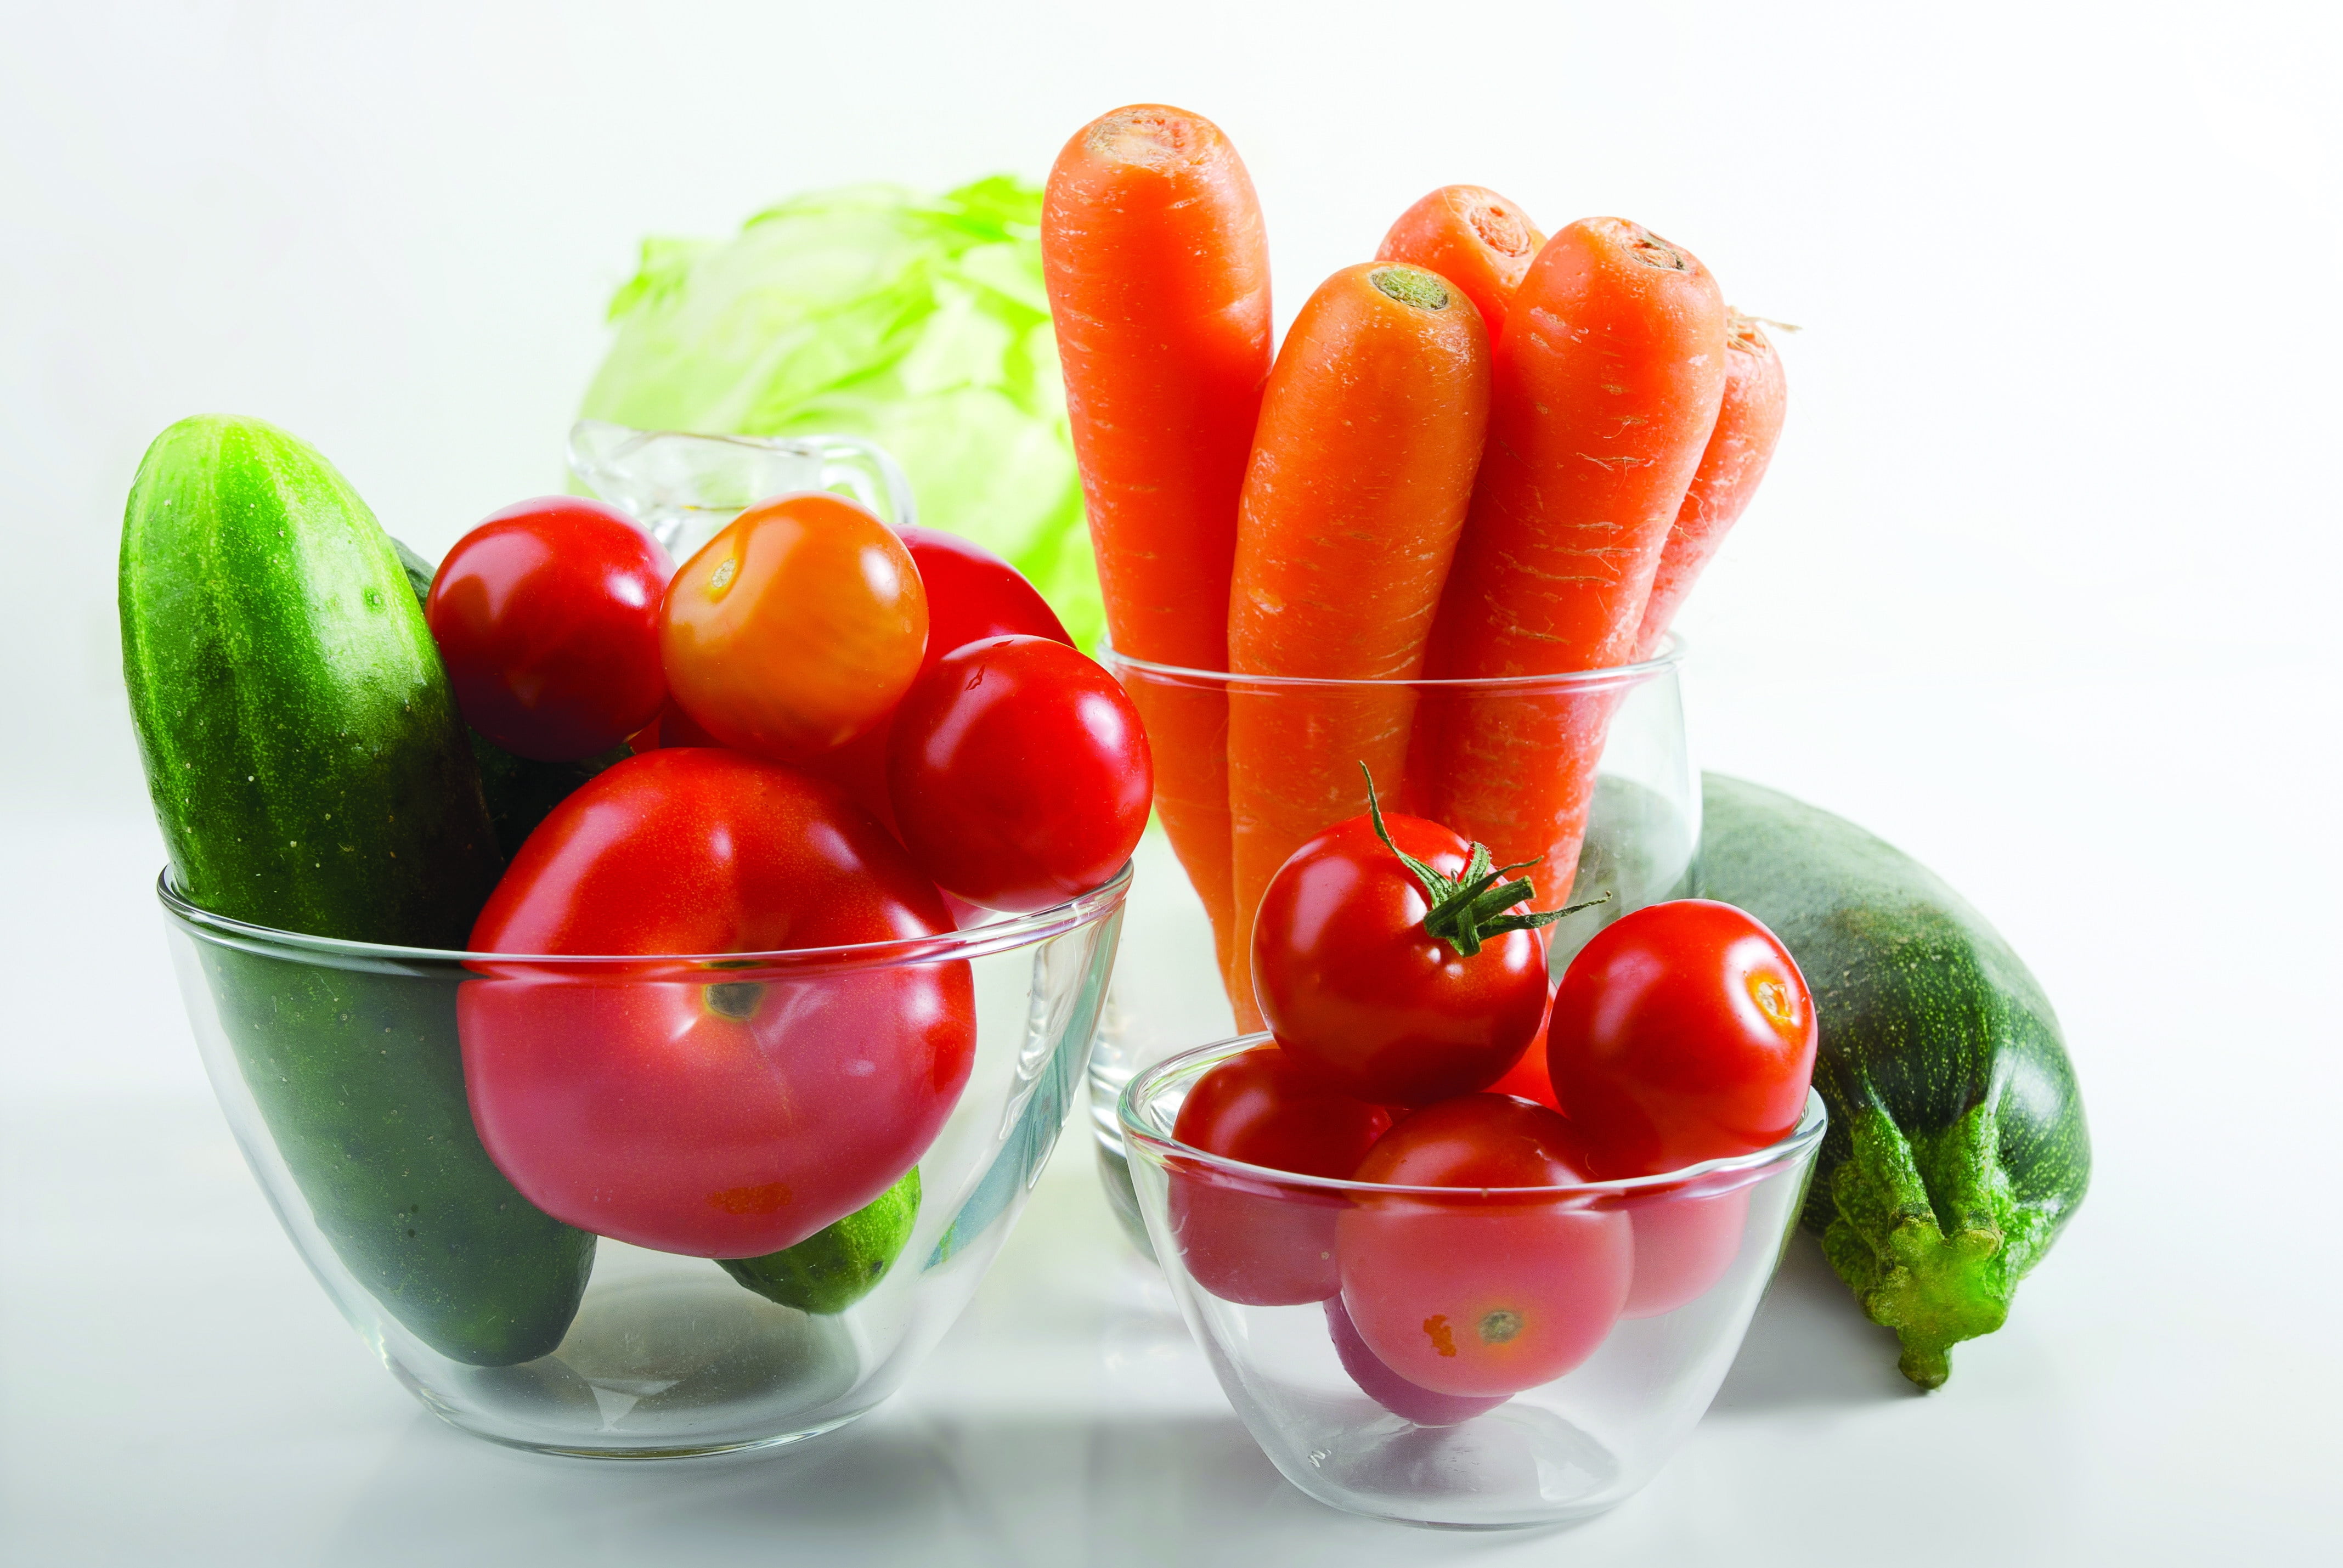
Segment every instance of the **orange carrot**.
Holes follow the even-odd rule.
[[[1404,264],[1367,263],[1338,271],[1312,296],[1290,329],[1267,386],[1242,494],[1228,625],[1232,673],[1338,680],[1413,680],[1421,675],[1432,625],[1471,496],[1488,418],[1489,358],[1485,327],[1464,296],[1434,273]],[[1413,703],[1412,692],[1262,685],[1238,681],[1230,689],[1228,757],[1236,921],[1231,990],[1241,1028],[1258,1028],[1250,963],[1252,915],[1265,886],[1288,857],[1321,830],[1366,809],[1363,760],[1387,792],[1401,789]]]
[[[1767,468],[1784,423],[1787,390],[1781,361],[1755,319],[1729,311],[1726,347],[1727,378],[1721,408],[1695,475],[1671,528],[1643,616],[1635,656],[1640,660],[1654,653],[1692,587],[1752,498]]]
[[[1271,352],[1270,272],[1263,226],[1252,182],[1232,145],[1212,122],[1176,108],[1141,104],[1110,112],[1077,133],[1060,154],[1047,183],[1041,241],[1074,442],[1111,639],[1116,649],[1144,660],[1212,671],[1227,668],[1226,614],[1241,489]],[[1212,922],[1224,973],[1232,950],[1224,700],[1217,690],[1143,684],[1132,691],[1156,753],[1157,811]]]
[[[1519,206],[1483,186],[1456,185],[1439,188],[1416,202],[1391,226],[1375,256],[1378,261],[1403,261],[1436,272],[1462,289],[1480,311],[1493,343],[1498,337],[1513,297],[1545,239]]]
[[[1434,630],[1428,669],[1439,678],[1530,675],[1604,668],[1631,659],[1657,563],[1715,421],[1725,385],[1725,309],[1713,278],[1692,255],[1625,220],[1593,217],[1572,224],[1548,240],[1517,292],[1493,355],[1491,422],[1486,453]],[[1529,862],[1541,905],[1557,904],[1569,891],[1614,694],[1523,701],[1443,701],[1418,754],[1436,759],[1428,784],[1429,815],[1492,849],[1499,863]]]

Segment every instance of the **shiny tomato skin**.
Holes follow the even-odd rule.
[[[1594,1354],[1618,1319],[1633,1279],[1633,1237],[1626,1214],[1588,1208],[1583,1201],[1523,1193],[1487,1194],[1481,1189],[1574,1185],[1588,1179],[1583,1144],[1568,1121],[1545,1108],[1505,1096],[1473,1093],[1429,1107],[1394,1124],[1353,1173],[1356,1181],[1462,1189],[1453,1199],[1420,1194],[1362,1195],[1337,1220],[1337,1250],[1343,1305],[1365,1346],[1399,1379],[1436,1394],[1473,1397],[1510,1395],[1564,1375]]]
[[[1266,1023],[1278,1040],[1344,1093],[1384,1103],[1420,1105],[1488,1088],[1517,1062],[1544,1018],[1548,991],[1544,933],[1516,930],[1493,937],[1470,959],[1423,929],[1430,907],[1423,888],[1362,816],[1338,824],[1298,849],[1272,877],[1255,913],[1252,958],[1257,996]],[[1424,819],[1386,812],[1386,826],[1398,847],[1452,878],[1464,869],[1469,845],[1453,832]]]
[[[572,1225],[648,1248],[700,1257],[754,1257],[789,1246],[872,1201],[924,1154],[966,1085],[976,1043],[971,977],[964,961],[847,966],[819,973],[615,964],[585,974],[527,963],[476,961],[457,999],[466,1084],[475,1124],[491,1158],[530,1201]],[[939,896],[880,827],[832,789],[797,771],[719,748],[659,749],[618,763],[570,796],[526,842],[477,922],[470,941],[477,952],[631,955],[768,951],[919,938],[952,930]]]
[[[1200,1287],[1224,1300],[1249,1305],[1290,1305],[1325,1301],[1340,1289],[1334,1257],[1339,1198],[1302,1186],[1231,1173],[1198,1164],[1175,1166],[1170,1176],[1170,1220],[1184,1264]],[[1253,1166],[1337,1180],[1346,1178],[1392,1121],[1390,1111],[1334,1093],[1273,1044],[1230,1057],[1196,1080],[1182,1104],[1172,1132],[1179,1142]]]
[[[547,496],[494,512],[456,544],[436,572],[424,609],[466,720],[501,749],[539,760],[575,760],[606,751],[655,717],[667,696],[658,639],[659,607],[672,567],[664,550],[622,513],[598,500]]]
[[[1597,1168],[1606,1178],[1655,1174],[1765,1148],[1792,1132],[1804,1109],[1815,1061],[1817,1029],[1812,997],[1795,961],[1771,931],[1743,910],[1710,900],[1686,900],[1649,906],[1605,927],[1574,959],[1558,987],[1548,1033],[1548,1068],[1562,1108],[1585,1133]]]
[[[1037,637],[1010,636],[970,643],[946,655],[909,691],[893,720],[887,776],[898,829],[914,860],[940,887],[985,908],[1022,912],[1048,908],[1105,882],[1128,860],[1143,830],[1152,799],[1152,764],[1143,724],[1122,688],[1104,669],[1071,648]]]
[[[906,525],[896,530],[917,567],[929,604],[929,635],[919,673],[923,676],[945,655],[975,641],[1008,635],[1036,636],[1072,647],[1059,618],[1028,580],[1007,560],[957,535]],[[887,781],[887,755],[892,717],[826,755],[808,760],[809,769],[836,783],[894,831],[896,822]]]
[[[770,759],[796,763],[821,756],[880,724],[910,686],[920,665],[930,624],[925,592],[910,556],[896,535],[866,508],[830,492],[802,492],[768,499],[742,512],[679,568],[661,604],[660,645],[669,684],[678,704],[723,746]]]
[[[1674,1192],[1636,1207],[1629,1214],[1634,1239],[1634,1278],[1622,1317],[1632,1320],[1663,1315],[1702,1297],[1721,1280],[1738,1256],[1746,1229],[1750,1190],[1745,1185],[1718,1193],[1694,1196]]]

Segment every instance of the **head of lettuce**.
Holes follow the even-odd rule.
[[[885,447],[909,475],[921,523],[960,534],[1005,556],[1034,582],[1081,644],[1094,646],[1103,621],[1071,442],[1037,243],[1041,190],[1009,176],[994,176],[929,199],[887,186],[854,186],[799,196],[756,216],[730,241],[646,240],[638,274],[615,295],[608,312],[618,334],[585,398],[582,416],[639,427],[760,436],[831,434],[862,437]]]

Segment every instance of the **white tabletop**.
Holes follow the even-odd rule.
[[[2338,1542],[2330,1418],[2343,1391],[2327,1322],[2338,1284],[2331,1221],[2298,1185],[2320,1115],[2305,1094],[2271,1091],[2249,1069],[2282,1024],[2243,982],[2227,989],[2226,1028],[2199,1016],[2185,971],[2237,959],[2213,951],[2176,967],[2150,949],[2190,918],[2135,910],[2136,942],[2104,942],[2103,991],[2064,998],[2091,1026],[2080,1060],[2099,1139],[2098,1182],[2068,1235],[2024,1290],[2006,1331],[1959,1349],[1947,1388],[1921,1397],[1894,1372],[1892,1338],[1864,1322],[1808,1241],[1796,1244],[1709,1415],[1657,1482],[1612,1513],[1568,1531],[1482,1536],[1427,1533],[1333,1513],[1287,1486],[1240,1428],[1153,1271],[1125,1247],[1101,1199],[1078,1121],[970,1310],[895,1402],[833,1438],[769,1458],[640,1464],[545,1460],[501,1450],[444,1427],[403,1393],[338,1319],[277,1228],[203,1085],[169,975],[148,882],[158,858],[151,827],[131,819],[18,819],[0,844],[23,876],[7,904],[17,1025],[0,1043],[0,1560],[14,1563],[539,1563],[849,1562],[921,1563],[1515,1562],[1808,1563],[1858,1542],[1899,1563],[2317,1561]]]

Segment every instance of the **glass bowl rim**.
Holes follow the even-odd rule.
[[[1345,678],[1254,674],[1202,669],[1143,659],[1101,642],[1098,658],[1111,670],[1124,667],[1154,677],[1202,685],[1365,690],[1407,688],[1449,692],[1528,693],[1577,688],[1590,689],[1640,683],[1678,667],[1684,659],[1688,645],[1680,633],[1670,630],[1652,658],[1633,663],[1594,669],[1541,674],[1462,678]]]
[[[1375,1183],[1306,1175],[1243,1162],[1189,1145],[1141,1124],[1134,1108],[1173,1075],[1209,1058],[1216,1063],[1274,1040],[1266,1030],[1211,1042],[1179,1052],[1134,1074],[1117,1101],[1117,1120],[1126,1140],[1146,1149],[1152,1159],[1171,1158],[1244,1180],[1337,1195],[1420,1198],[1453,1204],[1468,1197],[1543,1201],[1627,1197],[1714,1177],[1762,1174],[1773,1167],[1795,1165],[1824,1137],[1828,1123],[1827,1110],[1817,1089],[1810,1088],[1798,1121],[1791,1132],[1775,1143],[1750,1153],[1711,1160],[1653,1175],[1564,1185],[1512,1188],[1463,1188]]]
[[[649,967],[719,972],[725,980],[751,980],[757,971],[782,970],[794,974],[968,960],[1023,947],[1098,922],[1121,905],[1133,879],[1133,864],[1127,860],[1106,882],[1054,906],[971,928],[885,941],[763,951],[679,954],[568,954],[490,953],[383,944],[289,931],[234,919],[196,905],[176,886],[167,863],[156,878],[156,893],[170,918],[200,936],[233,946],[369,965],[401,963],[523,970],[540,975],[548,970],[608,971],[637,978]]]

